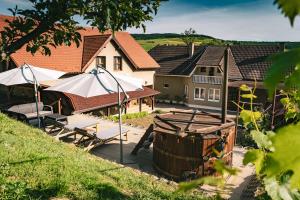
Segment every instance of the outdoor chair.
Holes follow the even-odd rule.
[[[28,124],[30,120],[37,119],[37,114],[36,103],[28,103],[26,104],[14,105],[3,111],[5,113],[12,117],[13,117],[21,121],[26,121]],[[53,114],[53,109],[51,106],[45,105],[44,106],[43,102],[39,102],[38,105],[39,115],[42,120],[46,115]]]
[[[86,120],[71,123],[65,124],[61,122],[53,121],[52,124],[55,128],[59,128],[60,130],[55,137],[58,141],[59,140],[66,137],[75,136],[75,140],[76,138],[76,133],[75,128],[84,129],[95,127],[99,122],[95,119],[84,119]]]
[[[116,139],[119,135],[119,127],[115,126],[116,127],[103,128],[97,131],[93,131],[84,129],[75,128],[76,134],[79,134],[81,137],[77,140],[75,144],[81,146],[83,146],[85,151],[89,151],[97,147],[107,143]],[[124,129],[122,131],[122,135],[124,135],[127,142],[127,138],[128,130]]]

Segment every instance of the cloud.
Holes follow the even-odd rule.
[[[30,2],[27,0],[1,0],[4,2],[11,5],[27,6],[31,6],[32,5],[31,2]]]
[[[153,22],[147,22],[147,33],[168,33],[172,32],[179,33],[183,32],[187,28],[192,27],[200,34],[204,34],[223,39],[236,40],[277,41],[283,40],[286,41],[299,41],[300,37],[300,24],[298,23],[291,29],[288,19],[283,17],[273,4],[256,4],[256,6],[248,3],[237,6],[228,6],[216,8],[199,8],[195,11],[193,8],[190,12],[185,12],[177,15],[174,11],[169,13],[168,15],[165,13],[154,18]],[[130,29],[129,32],[140,32],[142,30]]]

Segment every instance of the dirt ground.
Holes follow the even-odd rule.
[[[156,114],[149,114],[149,115],[142,118],[134,119],[128,119],[124,120],[124,122],[123,123],[138,127],[148,128],[153,122],[153,120]]]

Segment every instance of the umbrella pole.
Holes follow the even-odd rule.
[[[121,102],[120,98],[121,100],[120,93],[120,87],[118,83],[118,109],[119,115],[118,113],[119,117],[119,125],[120,141],[120,163],[123,164],[123,147],[122,132],[122,125],[121,110]]]
[[[28,64],[25,63],[29,69],[33,77],[34,89],[35,95],[36,107],[37,115],[38,123],[38,127],[41,128],[40,118],[39,114],[38,103],[38,82],[36,78],[34,73],[33,72],[31,68]]]
[[[36,81],[34,83],[35,96],[36,106],[37,115],[38,123],[38,127],[41,128],[41,124],[39,115],[38,102],[38,90],[37,86],[38,88]]]

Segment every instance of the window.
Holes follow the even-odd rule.
[[[165,83],[163,87],[165,88],[169,88],[169,84],[167,83]]]
[[[104,56],[99,56],[97,57],[96,58],[96,67],[99,67],[106,68],[106,57]]]
[[[216,101],[220,101],[220,89],[215,89],[215,99]]]
[[[200,72],[206,72],[206,67],[201,67],[200,70]]]
[[[187,99],[188,97],[188,92],[189,94],[188,89],[188,85],[185,85],[185,87],[184,94]]]
[[[122,69],[122,57],[118,56],[114,56],[114,70],[121,71]]]
[[[214,76],[214,67],[210,67],[209,70],[209,76]]]
[[[197,100],[205,100],[205,88],[195,88],[194,91],[194,99]]]
[[[218,102],[220,101],[220,89],[216,89],[210,88],[209,90],[208,99],[209,101],[213,101]]]

